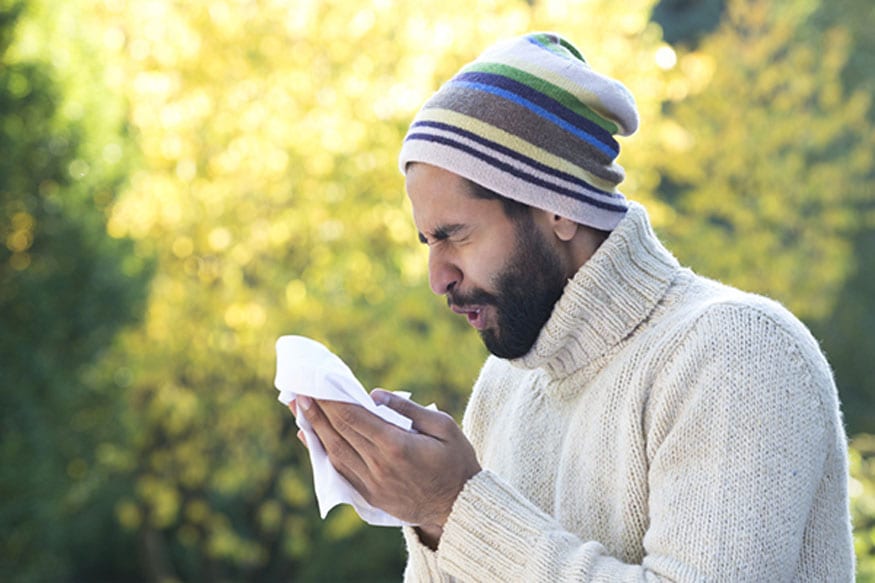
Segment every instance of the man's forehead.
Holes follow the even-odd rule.
[[[470,182],[462,176],[444,168],[426,163],[412,163],[407,166],[406,177],[408,192],[412,189],[417,190],[421,189],[425,190],[438,189],[461,193],[471,193]]]
[[[423,213],[450,212],[461,210],[470,202],[477,200],[473,193],[470,183],[462,177],[445,170],[425,164],[414,164],[409,168],[406,177],[406,189],[415,214]]]

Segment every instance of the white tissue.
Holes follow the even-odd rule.
[[[316,399],[356,403],[387,421],[410,431],[412,421],[384,405],[376,405],[346,364],[319,342],[302,336],[282,336],[276,342],[277,362],[275,386],[279,391],[278,400],[287,405],[300,394]],[[320,512],[323,519],[334,506],[343,503],[351,504],[363,520],[373,525],[384,526],[399,526],[407,524],[370,504],[332,467],[325,451],[304,415],[298,414],[297,425],[305,434],[313,470],[314,487]]]

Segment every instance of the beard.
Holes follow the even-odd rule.
[[[495,309],[497,326],[480,331],[481,338],[489,352],[500,358],[513,359],[523,356],[530,351],[551,314],[554,306],[563,293],[567,280],[560,258],[533,226],[531,220],[523,220],[517,227],[517,234],[514,251],[503,270],[494,277],[494,294],[478,288],[464,294],[451,292],[447,298],[448,303],[460,306],[471,305],[492,305]]]

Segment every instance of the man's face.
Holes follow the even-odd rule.
[[[564,288],[568,277],[558,253],[549,243],[550,230],[543,227],[529,214],[515,221],[507,216],[500,201],[476,198],[471,194],[469,183],[457,175],[431,165],[416,163],[407,170],[407,191],[413,207],[413,216],[422,242],[429,246],[429,278],[433,293],[447,296],[448,304],[455,312],[466,315],[468,321],[479,333],[489,351],[502,358],[519,358],[530,350]]]

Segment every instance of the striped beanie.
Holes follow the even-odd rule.
[[[626,213],[627,200],[616,188],[624,177],[623,168],[615,162],[620,148],[613,135],[630,135],[637,129],[638,115],[633,96],[621,83],[594,72],[571,42],[554,33],[534,33],[494,44],[440,88],[422,107],[407,132],[398,161],[403,174],[409,162],[424,162],[455,173],[501,195],[595,228],[611,231]]]

